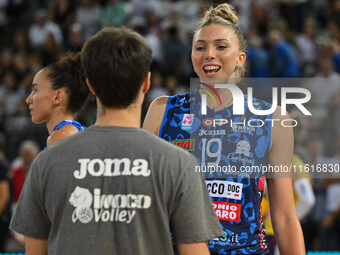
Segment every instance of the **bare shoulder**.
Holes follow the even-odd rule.
[[[55,143],[66,138],[67,137],[77,133],[78,131],[78,130],[75,126],[71,125],[65,125],[60,128],[60,129],[55,131],[48,137],[46,145],[49,146],[50,146]]]
[[[155,99],[151,104],[146,115],[143,125],[143,129],[147,130],[149,132],[158,136],[160,127],[165,113],[167,102],[169,97],[165,96],[162,96]]]

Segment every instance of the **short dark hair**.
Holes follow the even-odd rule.
[[[81,66],[80,52],[76,53],[67,53],[67,55],[58,62],[50,65],[44,68],[47,72],[47,76],[52,84],[52,88],[56,90],[59,89],[64,88],[68,94],[67,110],[74,114],[77,113],[84,104],[89,94],[89,90],[86,84],[86,77],[84,72]]]
[[[101,103],[108,108],[126,108],[134,102],[140,89],[144,79],[150,69],[150,65],[152,60],[152,51],[150,47],[142,37],[137,33],[125,28],[118,28],[106,27],[98,32],[85,43],[82,49],[82,64],[88,79]]]

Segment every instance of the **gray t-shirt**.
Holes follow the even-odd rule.
[[[175,243],[189,243],[205,241],[223,235],[222,230],[214,212],[202,175],[194,170],[196,162],[192,155],[141,129],[124,127],[93,126],[56,144],[41,152],[33,164],[26,181],[10,227],[14,230],[24,235],[42,239],[48,239],[48,255],[66,255],[121,254],[173,254],[170,232],[172,233]]]

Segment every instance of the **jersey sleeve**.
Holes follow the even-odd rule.
[[[211,200],[208,193],[203,177],[200,172],[195,172],[196,160],[190,156],[189,160],[183,165],[181,178],[177,180],[172,200],[174,199],[172,208],[170,210],[170,223],[171,231],[173,235],[175,243],[191,243],[207,241],[223,235],[223,232],[218,219],[213,209]]]
[[[38,173],[38,167],[39,169],[37,159],[33,164],[25,180],[24,186],[22,191],[11,221],[10,228],[17,232],[26,236],[42,239],[47,239],[50,229],[50,222],[47,215],[44,205],[43,196],[41,190],[41,178]]]

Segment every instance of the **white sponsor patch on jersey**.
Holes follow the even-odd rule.
[[[208,190],[211,197],[220,197],[234,199],[240,200],[242,196],[242,192],[243,184],[234,182],[226,181],[210,180],[206,180],[206,185]]]
[[[192,125],[192,123],[194,119],[194,114],[185,114],[184,113],[182,122],[181,127],[181,129],[184,130],[190,130],[190,129]]]

